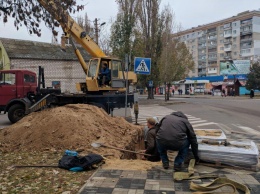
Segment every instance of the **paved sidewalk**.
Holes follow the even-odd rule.
[[[99,169],[89,178],[84,186],[80,189],[79,194],[191,194],[192,192],[189,187],[191,181],[186,180],[184,181],[173,181],[173,166],[170,166],[170,170],[164,170],[160,165],[146,171],[129,170],[105,169]],[[260,172],[258,172],[247,170],[243,170],[235,168],[226,168],[210,167],[201,165],[197,165],[195,168],[195,172],[194,176],[198,176],[206,173],[215,174],[221,177],[225,177],[246,185],[249,187],[251,194],[260,194]],[[260,140],[258,136],[241,134],[226,134],[228,139],[249,139],[254,141],[258,145],[260,145]],[[198,184],[211,182],[215,179],[199,179],[193,181]],[[230,187],[225,187],[217,190],[221,194],[233,191]],[[221,96],[210,96],[204,95],[209,98],[221,98]],[[119,111],[118,114],[122,114],[125,112]],[[192,97],[184,95],[181,97]],[[238,192],[238,194],[242,194],[244,192]],[[203,98],[203,95],[197,97]],[[138,159],[135,164],[138,165]],[[242,97],[234,97],[237,98],[244,98]],[[226,98],[232,98],[231,96]]]
[[[95,172],[92,176],[82,188],[79,192],[79,194],[191,194],[189,187],[191,181],[173,181],[173,170],[165,170],[159,166],[148,171],[114,170],[105,170],[101,169]],[[250,171],[230,169],[228,168],[221,169],[209,167],[199,165],[195,167],[196,171],[195,176],[198,176],[202,174],[209,173],[218,175],[220,177],[225,177],[246,185],[248,186],[252,194],[260,194],[260,173]],[[193,181],[198,184],[207,183],[211,182],[214,179],[199,179]],[[226,192],[230,192],[233,190],[229,187],[224,187],[216,191],[220,193]],[[237,193],[243,193],[242,191]]]
[[[86,183],[79,192],[79,194],[190,194],[193,192],[188,188],[191,182],[190,180],[180,181],[173,181],[173,167],[171,162],[169,170],[164,170],[160,165],[146,171],[127,170],[123,170],[111,169],[112,170],[102,169],[102,168],[98,170],[88,179]],[[246,185],[250,190],[250,194],[260,194],[260,172],[256,171],[248,170],[243,170],[236,168],[229,167],[231,168],[210,167],[202,165],[195,165],[195,172],[194,176],[198,176],[204,174],[214,174],[220,177],[225,177],[235,181]],[[260,141],[259,137],[253,136],[249,136],[238,134],[231,134],[226,136],[230,139],[245,139],[247,138],[252,140],[259,145]],[[199,179],[193,181],[198,184],[213,182],[212,181],[215,179]],[[226,194],[228,191],[229,193],[233,190],[229,187],[223,187],[225,188],[218,189],[217,192]],[[237,194],[241,194],[244,192],[237,192]],[[169,157],[172,159],[174,158],[171,156]],[[137,161],[136,165],[138,165],[138,159]]]

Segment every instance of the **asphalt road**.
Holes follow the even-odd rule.
[[[251,132],[257,131],[260,132],[260,99],[253,99],[237,97],[212,97],[206,96],[208,97],[193,98],[195,97],[187,98],[171,98],[171,101],[176,102],[185,102],[183,103],[179,103],[169,104],[167,107],[172,109],[176,111],[181,111],[185,113],[185,114],[189,114],[196,117],[213,122],[219,123],[222,128],[230,130],[235,130],[242,129],[245,131],[246,129],[251,130]],[[164,98],[159,96],[154,98]]]
[[[166,107],[175,111],[181,111],[183,112],[210,122],[215,122],[219,124],[222,129],[233,130],[248,130],[253,133],[257,133],[260,132],[260,99],[254,99],[234,97],[225,97],[227,98],[205,96],[207,97],[195,97],[185,98],[175,97],[170,99],[170,103],[167,103]],[[156,96],[154,101],[145,100],[147,97],[142,95],[140,98],[146,101],[148,106],[153,106],[153,103],[163,102],[164,96]],[[7,116],[2,113],[0,116],[0,128],[6,127],[11,124],[8,119]],[[121,111],[123,115],[124,112],[123,109]]]

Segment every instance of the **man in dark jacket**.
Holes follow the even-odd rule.
[[[109,83],[111,80],[111,74],[110,76],[111,72],[109,68],[108,69],[108,65],[105,61],[102,65],[102,68],[99,74],[100,78],[99,79],[99,84],[100,86],[109,85]]]
[[[183,162],[188,153],[189,147],[191,144],[192,151],[197,163],[199,162],[198,151],[198,145],[196,135],[194,132],[193,128],[189,122],[187,117],[181,112],[174,112],[166,116],[160,121],[159,125],[160,127],[157,133],[156,139],[159,153],[162,160],[163,166],[165,169],[169,169],[169,160],[167,154],[167,150],[178,151],[178,155],[176,157],[174,161],[174,168],[176,171],[180,170]]]
[[[160,156],[158,152],[156,141],[156,132],[157,130],[156,125],[157,121],[153,118],[147,118],[147,125],[148,129],[146,139],[146,143],[147,141],[146,147],[145,154],[149,154],[152,156],[145,156],[147,160],[154,162],[156,161],[160,161]]]

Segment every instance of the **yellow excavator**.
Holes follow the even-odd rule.
[[[108,57],[96,43],[86,33],[79,24],[75,22],[66,10],[63,12],[58,11],[57,7],[54,1],[44,0],[38,0],[39,3],[51,14],[53,18],[57,20],[61,26],[64,32],[63,43],[65,38],[70,38],[76,54],[83,69],[86,75],[86,82],[82,83],[77,83],[76,87],[78,91],[82,91],[87,94],[102,94],[106,92],[122,92],[126,91],[126,73],[123,69],[122,61],[120,59]],[[102,80],[100,80],[100,72],[103,64],[107,64],[109,71],[109,81],[106,85],[102,84]],[[84,48],[92,57],[87,65],[81,54],[73,42],[72,38]],[[137,83],[137,77],[135,73],[131,71],[127,71],[127,79],[129,83]]]
[[[8,113],[8,117],[11,122],[14,123],[21,119],[26,115],[32,112],[39,111],[47,108],[69,104],[89,104],[94,105],[103,109],[108,113],[112,113],[114,108],[132,107],[134,103],[134,94],[128,93],[127,88],[128,82],[134,83],[138,81],[134,72],[129,72],[126,74],[122,67],[122,61],[118,59],[106,56],[102,50],[70,16],[66,10],[61,13],[58,9],[54,1],[44,0],[37,0],[60,24],[64,32],[63,42],[67,38],[73,39],[83,47],[93,58],[86,65],[85,61],[74,43],[71,41],[83,70],[86,75],[86,82],[76,84],[78,91],[83,91],[83,93],[72,94],[62,93],[57,89],[45,88],[44,79],[44,69],[39,66],[38,83],[38,87],[36,82],[37,78],[36,73],[26,70],[10,70],[0,71],[0,81],[6,84],[0,84],[0,112]],[[103,64],[107,64],[108,70],[108,74],[109,80],[102,85],[102,80],[100,78],[100,74]],[[28,88],[23,78],[24,76],[28,76],[31,78],[30,87]],[[15,75],[14,78],[18,79],[12,83],[9,79],[9,74]],[[24,89],[18,92],[17,87]],[[129,78],[127,83],[125,78],[127,74],[128,79]],[[14,91],[11,93],[8,91]]]

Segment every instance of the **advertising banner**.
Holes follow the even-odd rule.
[[[231,61],[220,62],[220,75],[239,74],[248,74],[250,70],[250,60],[229,60]]]

